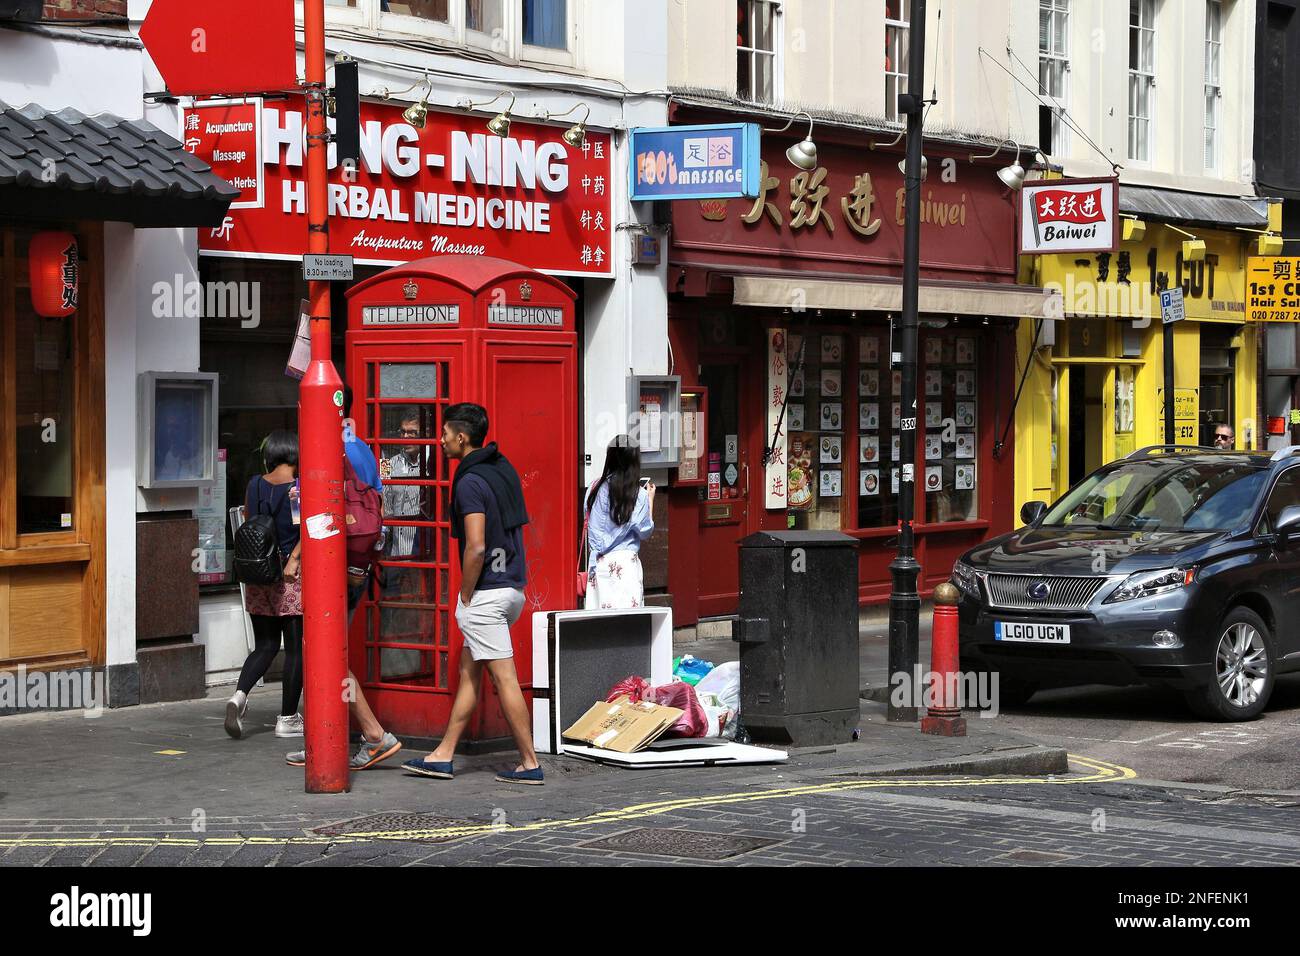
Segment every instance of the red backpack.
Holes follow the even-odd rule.
[[[346,527],[346,553],[348,566],[361,569],[368,569],[374,556],[374,550],[382,529],[382,499],[378,490],[362,482],[356,474],[345,454],[344,461],[344,507]]]

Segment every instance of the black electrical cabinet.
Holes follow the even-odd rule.
[[[754,739],[803,746],[849,742],[859,721],[858,540],[836,531],[757,532],[741,541],[739,615],[734,634],[740,645],[741,721]]]

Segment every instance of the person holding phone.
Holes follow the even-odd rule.
[[[643,572],[639,558],[640,545],[654,532],[653,506],[656,487],[653,482],[641,477],[640,445],[626,435],[619,435],[609,445],[602,475],[591,487],[586,498],[587,526],[586,542],[588,583],[585,599],[585,609],[624,609],[640,607],[644,604]]]

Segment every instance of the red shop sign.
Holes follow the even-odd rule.
[[[576,149],[562,142],[563,128],[513,122],[507,138],[490,134],[479,116],[430,112],[423,131],[404,122],[401,105],[362,103],[362,163],[353,171],[330,162],[330,253],[352,255],[357,263],[389,265],[431,256],[461,254],[491,256],[515,261],[547,273],[612,277],[612,149],[609,135],[588,132],[585,146]],[[185,111],[185,146],[243,191],[220,227],[199,230],[200,250],[206,254],[256,258],[300,259],[306,242],[305,123],[301,96],[263,104],[201,104]]]
[[[673,203],[674,260],[687,264],[753,267],[757,256],[769,259],[761,266],[786,270],[894,274],[902,267],[904,178],[897,165],[900,154],[818,142],[819,167],[807,172],[794,167],[783,155],[788,142],[765,137],[759,199],[679,201]],[[996,178],[997,165],[971,163],[966,155],[945,157],[927,143],[928,176],[921,186],[921,274],[953,280],[1015,282],[1016,264],[1014,196]]]

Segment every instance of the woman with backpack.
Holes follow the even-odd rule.
[[[256,646],[243,665],[235,694],[226,705],[225,731],[235,739],[243,737],[242,718],[246,710],[248,692],[266,673],[283,643],[285,652],[281,712],[274,731],[277,737],[303,736],[302,716],[297,711],[303,683],[302,647],[303,621],[300,568],[301,542],[293,492],[298,467],[298,437],[292,432],[277,429],[263,443],[265,474],[252,477],[246,490],[245,523],[236,536],[236,570],[244,584],[246,609],[252,622]]]
[[[637,443],[621,434],[608,447],[603,474],[591,487],[585,501],[587,518],[584,530],[587,580],[585,598],[585,609],[625,609],[644,605],[643,575],[638,553],[642,542],[654,532],[653,508],[655,485],[648,480],[642,485],[640,451]]]

